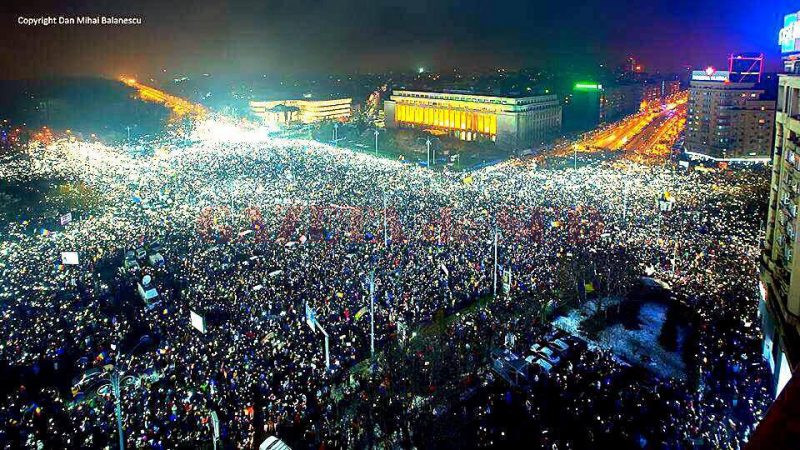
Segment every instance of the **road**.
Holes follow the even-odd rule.
[[[683,124],[686,119],[686,103],[678,106],[675,109],[661,115],[646,126],[635,138],[630,140],[624,148],[626,151],[641,152],[646,152],[659,145],[667,145],[671,147],[672,143],[670,139],[674,133],[676,127]]]
[[[622,148],[632,139],[636,137],[639,133],[661,115],[653,112],[643,112],[630,117],[616,123],[579,142],[580,147],[613,150],[618,150]]]
[[[688,93],[682,92],[667,100],[666,104],[643,111],[585,135],[580,139],[576,141],[568,148],[561,149],[564,155],[575,151],[583,153],[599,152],[608,150],[623,151],[625,156],[640,161],[667,156],[672,146],[677,139],[683,127],[686,117],[686,103],[688,99]]]
[[[133,78],[121,77],[119,81],[137,90],[138,95],[141,100],[163,104],[166,107],[171,110],[175,117],[182,118],[187,116],[198,117],[204,117],[208,112],[206,108],[201,105],[172,95],[153,87],[142,84]]]

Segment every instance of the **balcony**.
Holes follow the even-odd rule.
[[[795,114],[797,115],[793,115],[789,116],[789,119],[787,123],[788,128],[792,130],[800,130],[800,115]]]

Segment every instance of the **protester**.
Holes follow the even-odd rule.
[[[767,178],[766,171],[680,171],[670,167],[608,161],[584,164],[578,169],[549,168],[540,160],[515,160],[464,175],[438,173],[313,142],[232,135],[224,139],[206,139],[143,157],[97,143],[60,142],[3,159],[0,180],[7,184],[48,183],[84,186],[97,202],[84,202],[72,211],[73,221],[62,226],[57,201],[46,197],[22,211],[0,231],[0,300],[2,304],[0,359],[24,373],[0,403],[0,442],[52,448],[112,447],[117,439],[112,395],[98,383],[41,383],[41,371],[75,378],[97,367],[104,378],[115,365],[137,380],[123,387],[122,410],[127,443],[136,448],[194,447],[212,440],[211,410],[219,413],[223,441],[229,448],[253,448],[269,433],[312,445],[349,446],[365,436],[361,417],[338,423],[340,400],[333,388],[346,383],[350,369],[370,356],[369,275],[375,273],[375,340],[378,351],[398,338],[400,325],[411,331],[493,294],[494,235],[498,235],[498,262],[513,271],[513,289],[485,308],[461,315],[448,326],[454,360],[486,361],[473,349],[515,330],[520,301],[544,306],[590,276],[622,293],[635,277],[647,273],[670,284],[677,298],[703,318],[689,384],[646,376],[636,378],[605,350],[587,349],[541,382],[563,393],[559,409],[583,418],[603,417],[554,440],[588,443],[605,433],[633,442],[664,442],[670,449],[700,441],[711,447],[738,448],[764,413],[767,403],[767,376],[758,355],[757,276],[759,222]],[[142,249],[152,255],[154,246],[166,258],[163,268],[140,258],[138,267],[125,268],[126,252]],[[533,323],[518,345],[529,345],[553,330],[549,323]],[[145,304],[137,295],[137,283],[149,274],[159,298]],[[306,323],[306,303],[329,337],[330,367],[326,368],[323,334]],[[189,325],[190,310],[203,314],[208,325],[205,334]],[[63,265],[61,252],[79,252],[79,265]],[[658,206],[663,198],[674,199],[667,212]],[[537,406],[536,390],[527,401]]]

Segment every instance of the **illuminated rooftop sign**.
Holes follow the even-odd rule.
[[[800,15],[800,11],[784,16],[784,25],[779,34],[779,43],[781,46],[781,53],[791,53],[800,51],[800,42],[797,41],[800,39],[800,22],[798,22],[798,15]]]
[[[579,90],[600,90],[602,89],[602,85],[600,84],[582,83],[579,83],[575,84],[574,89]]]
[[[691,80],[696,81],[706,81],[725,82],[729,81],[730,77],[730,71],[717,71],[710,67],[700,71],[692,71],[692,75]]]

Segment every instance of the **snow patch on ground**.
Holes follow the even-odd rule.
[[[638,317],[641,324],[640,330],[629,330],[620,324],[613,325],[600,332],[596,340],[589,340],[581,329],[581,323],[589,317],[596,309],[596,305],[588,303],[581,308],[572,309],[567,315],[556,318],[553,323],[555,327],[586,340],[590,345],[609,350],[624,360],[636,365],[647,368],[662,378],[668,378],[685,379],[685,372],[686,368],[681,356],[680,351],[670,352],[663,349],[658,342],[658,337],[662,326],[666,318],[667,306],[662,304],[649,302],[642,305]],[[681,327],[678,331],[678,348],[681,348],[686,336],[686,330]]]

